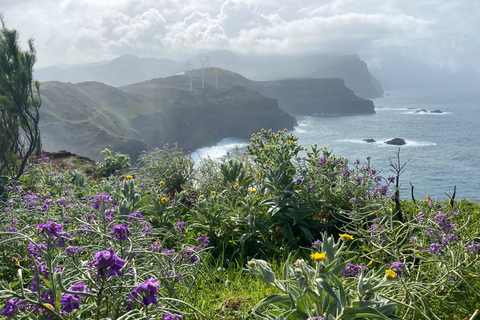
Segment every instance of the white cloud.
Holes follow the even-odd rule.
[[[320,2],[316,0],[209,0],[119,0],[113,1],[81,0],[35,1],[31,0],[13,1],[8,0],[3,8],[8,27],[19,30],[24,44],[28,37],[34,37],[38,55],[38,65],[44,66],[59,63],[89,62],[104,59],[111,59],[123,53],[134,53],[138,55],[185,57],[198,52],[217,49],[226,49],[250,52],[301,53],[305,52],[357,54],[368,62],[380,67],[382,62],[394,56],[405,56],[417,58],[433,66],[454,69],[468,66],[480,69],[480,62],[477,57],[480,49],[480,22],[475,13],[480,11],[480,2],[464,0],[451,1],[437,0],[422,1],[410,0],[326,0]]]

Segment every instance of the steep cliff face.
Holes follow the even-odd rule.
[[[164,141],[177,142],[186,149],[191,150],[213,144],[226,137],[247,137],[263,128],[277,130],[285,128],[292,129],[295,124],[294,118],[279,108],[277,100],[267,98],[245,87],[237,86],[229,90],[203,96],[201,93],[188,91],[180,93],[171,100],[171,105],[162,112],[154,113],[147,116],[141,116],[132,120],[132,125],[140,134],[149,147],[158,145],[158,141]],[[175,110],[183,110],[176,113]]]
[[[353,91],[347,88],[342,79],[287,79],[277,81],[265,82],[258,86],[258,91],[263,95],[277,98],[282,109],[294,115],[334,114],[371,114],[375,113],[374,106],[372,101],[360,98],[353,94]]]
[[[374,98],[383,96],[383,89],[380,83],[369,71],[366,63],[358,58],[358,56],[352,56],[348,59],[343,59],[329,65],[327,65],[311,73],[309,73],[305,76],[320,78],[340,78],[344,80],[344,84],[353,91],[354,94],[363,98]]]
[[[278,107],[277,100],[267,98],[245,87],[235,87],[229,90],[206,92],[191,91],[176,87],[162,91],[170,98],[166,99],[154,98],[127,93],[100,83],[92,82],[77,84],[54,82],[41,83],[42,102],[40,123],[43,148],[48,151],[68,150],[99,161],[103,160],[100,151],[107,148],[130,155],[135,160],[142,150],[170,143],[178,142],[181,147],[192,150],[199,147],[213,144],[226,137],[248,137],[252,132],[256,132],[263,128],[276,130],[285,128],[293,129],[295,119]]]

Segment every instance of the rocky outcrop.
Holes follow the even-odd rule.
[[[363,141],[369,143],[373,143],[377,141],[374,139],[368,138],[370,139],[363,139]]]
[[[437,109],[429,112],[431,113],[435,113],[439,114],[443,113],[441,110]]]
[[[401,138],[396,138],[383,142],[390,145],[399,145],[397,146],[405,145],[406,143],[405,139]]]

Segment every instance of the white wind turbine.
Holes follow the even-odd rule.
[[[188,72],[190,80],[190,90],[192,90],[192,79],[191,72],[196,68],[192,68],[190,67],[194,65],[190,64],[189,59],[187,64],[188,70],[185,71]]]
[[[204,61],[200,60],[202,64],[202,88],[204,88],[204,64],[207,63],[207,67],[209,67],[209,62],[210,60],[208,56],[207,55],[207,59]]]

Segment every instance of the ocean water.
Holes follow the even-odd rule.
[[[299,138],[299,144],[307,147],[315,143],[321,146],[326,146],[338,156],[346,157],[352,162],[356,159],[364,160],[371,155],[371,163],[386,176],[391,174],[390,160],[396,163],[396,153],[399,148],[401,162],[407,162],[400,179],[401,187],[401,198],[410,199],[410,182],[415,188],[415,199],[421,199],[428,195],[434,199],[449,199],[446,194],[453,195],[454,186],[457,186],[456,199],[467,199],[480,202],[480,91],[474,89],[450,90],[431,91],[387,91],[384,97],[373,100],[375,105],[376,115],[338,116],[296,116],[298,126],[291,132]],[[227,151],[234,152],[237,147],[242,149],[249,143],[248,139],[228,138],[221,141],[215,146],[199,149],[193,154],[198,158],[210,157],[216,159],[224,158]],[[397,137],[405,139],[407,143],[403,147],[388,145],[383,142]],[[376,139],[375,143],[367,143],[362,139]],[[439,114],[430,112],[437,109],[442,110]],[[424,109],[428,112],[415,113],[420,109]]]

